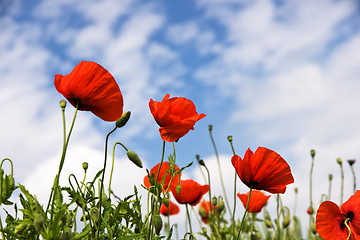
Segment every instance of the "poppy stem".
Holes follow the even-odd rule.
[[[343,202],[343,198],[344,184],[344,173],[343,169],[342,160],[341,158],[338,158],[337,161],[340,166],[341,178],[341,184],[340,199],[340,206]]]
[[[353,191],[355,194],[356,190],[356,175],[354,170],[353,165],[350,165],[351,171],[352,171],[353,179]]]
[[[97,234],[97,238],[99,238],[99,236],[102,220],[102,201],[104,184],[105,170],[106,169],[107,157],[108,141],[109,137],[117,128],[117,126],[115,126],[106,136],[105,143],[105,147],[104,151],[105,153],[104,160],[104,164],[103,169],[101,182],[99,196],[99,222]]]
[[[190,215],[188,207],[188,206],[187,202],[185,205],[186,207],[186,211],[188,219],[189,227],[191,236],[192,234],[193,236],[191,221]]]
[[[109,191],[108,196],[110,196],[111,192],[111,188],[112,178],[114,166],[115,151],[116,145],[121,145],[127,152],[128,150],[122,143],[118,142],[116,142],[113,147],[112,162],[111,170],[110,174],[109,183]]]
[[[238,233],[237,240],[239,239],[244,225],[246,216],[248,211],[249,203],[250,203],[251,195],[253,187],[251,184],[250,189],[248,199],[244,214],[243,215],[242,220],[240,226],[239,232]]]
[[[235,237],[236,231],[235,221],[235,217],[236,211],[235,213],[236,208],[236,204],[237,200],[236,196],[237,188],[237,173],[235,168],[234,171],[234,189],[233,196],[234,194],[233,205],[232,223],[233,229],[233,233]],[[233,155],[237,155],[236,154],[233,144],[233,140],[232,136],[228,136],[228,140],[230,144],[232,151]]]
[[[217,161],[221,184],[227,208],[228,208],[231,219],[233,219],[233,215],[232,215],[229,203],[227,197],[223,180],[222,172],[220,163],[219,156],[217,149],[212,133],[212,125],[209,125],[209,131],[211,140],[215,153]]]
[[[45,212],[45,216],[50,206],[50,201],[51,203],[50,222],[50,226],[51,224],[53,219],[54,205],[57,190],[59,186],[59,180],[65,159],[67,148],[70,138],[74,125],[77,114],[78,108],[80,104],[80,103],[79,99],[76,104],[75,110],[72,122],[69,131],[68,135],[66,135],[66,130],[65,113],[65,109],[63,106],[62,109],[63,129],[64,135],[63,147],[58,172],[55,178],[53,187],[51,191],[47,207]]]

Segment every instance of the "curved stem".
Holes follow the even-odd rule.
[[[108,196],[112,195],[111,194],[111,186],[113,173],[114,165],[115,151],[116,145],[121,145],[127,152],[128,150],[122,143],[118,142],[116,142],[113,147],[112,162],[111,170],[110,174],[109,183],[109,187]]]
[[[109,136],[117,129],[116,125],[107,135],[105,141],[105,151],[104,149],[105,154],[104,159],[104,163],[101,182],[100,188],[99,205],[99,221],[97,237],[99,237],[100,227],[101,229],[102,217],[102,200],[104,184],[105,170],[106,170],[107,154],[108,142]]]
[[[344,222],[344,223],[347,228],[349,232],[349,234],[347,238],[347,240],[349,240],[351,236],[351,229],[348,224],[348,221],[350,221],[350,218],[347,218]]]

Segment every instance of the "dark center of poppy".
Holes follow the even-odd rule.
[[[341,229],[345,229],[346,227],[345,223],[346,219],[350,219],[347,221],[350,222],[352,221],[354,217],[354,213],[351,211],[345,214],[343,212],[343,217],[344,215],[345,219],[343,219],[340,225]]]
[[[258,185],[258,182],[254,181],[252,182],[250,182],[249,187],[252,187],[253,189],[257,189]]]

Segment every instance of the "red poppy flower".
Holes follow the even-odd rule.
[[[197,205],[200,201],[203,195],[207,193],[210,189],[210,185],[202,185],[190,179],[188,180],[180,180],[181,190],[179,194],[176,191],[176,186],[171,186],[173,187],[172,191],[173,195],[179,204],[189,204],[193,206]]]
[[[163,189],[165,190],[167,189],[171,179],[170,170],[170,166],[169,162],[163,162],[161,168],[159,172],[158,183],[162,183],[163,180]],[[150,175],[153,174],[155,175],[155,179],[159,169],[160,163],[159,163],[151,169],[149,173]],[[176,186],[179,182],[180,175],[178,173],[173,179],[171,183],[171,186]],[[148,175],[147,174],[144,178],[144,183],[145,187],[150,188],[151,184],[150,184]],[[180,170],[176,164],[175,165],[175,170]]]
[[[263,193],[260,191],[256,190],[252,190],[249,204],[248,208],[248,212],[253,212],[257,213],[261,212],[262,209],[270,197],[270,195],[268,196]],[[245,193],[247,194],[243,194],[237,193],[237,195],[240,199],[243,204],[244,208],[246,208],[250,192]]]
[[[161,137],[163,141],[172,142],[176,141],[180,138],[187,134],[190,130],[194,130],[194,126],[197,121],[207,116],[203,113],[199,114],[196,112],[196,108],[192,101],[182,97],[178,97],[168,98],[171,96],[167,93],[163,100],[159,102],[150,99],[149,104],[150,110],[155,120],[160,127],[159,129]]]
[[[82,61],[74,68],[70,74],[63,76],[59,74],[56,74],[54,83],[57,91],[63,95],[72,105],[76,107],[78,100],[79,102],[78,110],[89,111],[105,121],[115,121],[122,116],[123,110],[123,98],[120,89],[112,75],[108,71],[98,64],[94,62],[90,62]]]
[[[171,201],[169,201],[169,207],[166,207],[166,206],[163,202],[160,208],[160,213],[165,216],[174,215],[178,214],[180,210],[178,205]]]
[[[345,224],[347,218],[347,223],[351,230],[351,235],[350,239],[360,239],[360,190],[357,190],[355,194],[350,197],[346,202],[342,204],[339,209],[338,205],[330,201],[326,201],[321,204],[317,212],[316,219],[316,230],[321,237],[325,240],[347,239],[349,232]]]
[[[212,203],[209,201],[203,200],[200,202],[199,213],[203,222],[207,224],[210,212],[210,207],[211,205],[211,209],[214,214],[214,207]]]
[[[254,154],[249,148],[245,154],[244,159],[241,159],[238,155],[234,155],[231,160],[234,167],[238,175],[243,183],[249,187],[251,187],[254,189],[263,190],[267,191],[271,193],[285,193],[287,185],[293,183],[294,179],[292,175],[290,167],[287,163],[280,155],[273,151],[263,147],[258,147]]]

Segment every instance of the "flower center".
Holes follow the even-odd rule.
[[[354,217],[354,213],[351,211],[345,214],[342,215],[346,218],[344,219],[343,219],[340,225],[341,229],[345,229],[346,227],[345,221],[350,222],[352,221]]]

